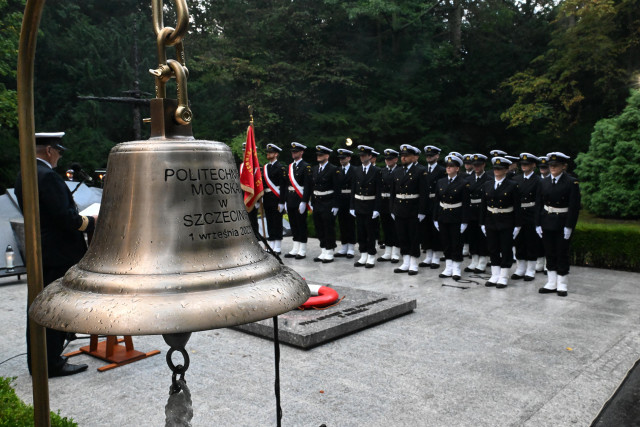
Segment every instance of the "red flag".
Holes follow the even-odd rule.
[[[244,155],[243,166],[241,171],[240,180],[242,190],[244,190],[244,201],[247,211],[250,212],[254,209],[256,202],[263,196],[264,190],[262,175],[257,155],[253,126],[248,126],[246,145]]]

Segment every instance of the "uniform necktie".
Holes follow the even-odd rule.
[[[451,184],[452,182],[452,178],[449,178],[448,183]]]
[[[555,186],[556,182],[556,178],[553,178],[552,180],[552,184],[554,184]]]
[[[323,169],[323,166],[320,166],[319,171],[319,173],[321,173]]]
[[[363,171],[366,176],[367,171],[367,167],[363,167]]]
[[[342,172],[343,174],[346,173],[346,167],[343,166],[342,168]]]

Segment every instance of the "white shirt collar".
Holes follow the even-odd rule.
[[[36,159],[42,162],[46,165],[51,169],[53,169],[52,165],[47,161],[43,159],[39,158]]]
[[[558,182],[561,177],[562,177],[564,172],[561,172],[557,177],[553,177],[550,173],[550,176],[552,180],[555,179],[557,183],[557,180]]]
[[[506,175],[503,179],[499,180],[495,179],[495,184],[497,185],[502,183],[506,178]]]
[[[298,165],[302,160],[302,158],[296,161],[294,161],[295,166],[299,166]]]
[[[277,161],[277,159],[272,160],[274,161],[269,162],[270,165],[272,165],[276,163]]]
[[[524,175],[524,178],[527,179],[531,178],[533,176],[534,172],[533,171],[528,175]]]

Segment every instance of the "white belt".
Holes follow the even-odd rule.
[[[495,208],[487,206],[487,210],[492,213],[494,214],[503,213],[509,213],[514,211],[514,209],[513,207],[503,208],[504,209],[499,208]]]
[[[381,197],[385,198],[389,198],[390,197],[390,193],[381,193]]]
[[[419,194],[398,194],[397,193],[396,198],[401,199],[417,199],[419,196]]]
[[[334,192],[334,190],[322,191],[314,190],[313,194],[316,196],[323,196],[327,195],[335,193]]]
[[[288,191],[293,192],[295,192],[295,190],[293,186],[288,186]]]
[[[436,193],[430,193],[429,196],[429,198],[434,198],[436,197]]]
[[[535,206],[535,202],[529,202],[525,203],[521,203],[521,207],[524,208],[528,208],[533,207]]]
[[[272,192],[273,191],[269,188],[265,188],[264,191],[266,193]]]
[[[552,213],[558,214],[561,213],[568,213],[569,209],[568,207],[562,208],[556,208],[545,205],[544,208],[547,212]]]
[[[374,196],[355,195],[354,195],[354,198],[358,200],[366,201],[375,200],[376,197]]]
[[[440,206],[445,209],[452,209],[462,207],[462,203],[448,204],[449,203],[440,202]]]
[[[341,192],[343,194],[349,194],[351,193],[351,189],[342,189]]]
[[[481,203],[481,199],[470,199],[470,203],[473,204],[477,204]]]

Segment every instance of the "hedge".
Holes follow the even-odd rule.
[[[15,393],[11,385],[15,378],[10,378],[0,377],[0,427],[29,427],[34,425],[34,415],[33,407],[24,403]],[[77,427],[77,424],[71,419],[63,418],[57,413],[51,412],[51,427]]]
[[[640,272],[640,227],[632,225],[616,224],[606,224],[578,222],[571,243],[571,264],[576,265],[610,269]]]

